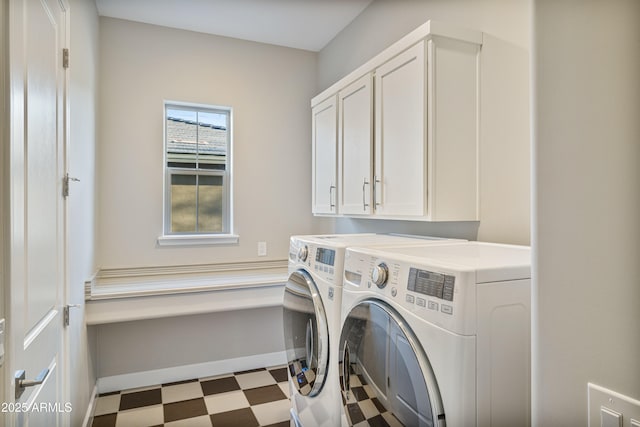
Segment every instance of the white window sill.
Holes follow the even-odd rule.
[[[217,245],[237,244],[239,240],[239,236],[234,234],[208,234],[206,235],[165,235],[158,237],[157,241],[159,246],[194,246]]]

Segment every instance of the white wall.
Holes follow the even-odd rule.
[[[309,101],[315,92],[316,56],[310,52],[108,18],[100,18],[100,126],[98,159],[99,179],[99,266],[104,268],[194,264],[277,259],[287,259],[289,234],[314,232],[320,222],[311,216],[310,129],[310,112]],[[163,168],[163,99],[234,107],[233,154],[235,232],[240,235],[240,244],[219,247],[179,248],[156,247],[156,239],[162,232]],[[257,258],[257,241],[267,241],[268,257]]]
[[[135,372],[139,372],[239,358],[260,354],[284,352],[284,339],[282,329],[282,307],[249,310],[117,323],[101,325],[97,327],[99,362],[98,377],[102,378]]]
[[[69,81],[70,131],[70,149],[68,155],[68,171],[71,176],[79,178],[80,182],[71,184],[68,211],[69,230],[68,251],[69,256],[68,269],[69,303],[84,305],[84,283],[95,271],[96,216],[95,164],[98,75],[98,18],[95,2],[86,0],[70,0],[70,58]],[[72,309],[70,313],[70,325],[67,331],[69,340],[70,382],[71,401],[74,410],[71,414],[71,425],[81,425],[96,380],[95,371],[95,352],[91,330],[84,325],[84,307],[78,309]]]
[[[554,1],[535,0],[533,10],[533,96],[534,186],[533,245],[534,249],[533,388],[533,420],[535,426],[587,425],[587,383],[591,382],[640,400],[640,225],[640,25],[640,2],[633,0]]]
[[[480,183],[480,223],[437,224],[341,219],[336,222],[336,230],[341,232],[360,231],[389,231],[452,236],[473,239],[520,244],[530,244],[530,166],[529,117],[529,56],[530,0],[455,0],[376,0],[318,54],[318,93],[427,20],[432,19],[483,31],[485,35],[481,58]]]
[[[316,55],[310,52],[107,18],[100,18],[100,112],[98,160],[99,176],[99,245],[98,266],[104,268],[161,266],[287,259],[290,235],[329,231],[329,222],[311,216],[311,187],[310,100],[316,89]],[[238,245],[211,247],[158,248],[155,241],[162,231],[163,151],[163,103],[164,99],[234,107],[233,169],[236,231],[241,237]],[[107,325],[95,327],[99,357],[97,372],[98,378],[135,372],[283,351],[281,307],[270,309],[230,312]],[[267,241],[269,256],[257,258],[257,241]],[[147,349],[155,349],[151,358]]]

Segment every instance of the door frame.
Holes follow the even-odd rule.
[[[61,301],[63,310],[69,307],[71,291],[69,260],[69,210],[68,195],[62,199],[61,213],[63,217],[62,222],[62,254],[61,267],[63,271],[63,280]],[[69,172],[70,133],[70,73],[69,65],[64,69],[62,93],[63,130],[62,153],[61,180]],[[71,372],[70,329],[68,324],[62,326],[61,346],[60,351],[62,372],[61,379],[61,396],[63,405],[71,402]],[[64,34],[61,48],[70,49],[70,0],[57,0],[63,12],[63,18]],[[62,425],[70,425],[71,412],[62,412]],[[73,408],[75,412],[84,408]]]
[[[7,160],[8,156],[9,132],[8,108],[9,104],[7,76],[8,78],[9,56],[7,47],[9,22],[8,15],[8,2],[4,1],[0,5],[0,40],[0,56],[3,60],[0,67],[0,168],[0,302],[0,319],[5,319],[8,309],[5,288],[9,282],[7,270],[9,263],[6,257],[7,251],[7,231],[6,227],[9,208],[7,194],[9,173]],[[0,369],[0,401],[6,402],[7,388],[5,380],[8,355],[8,335],[7,324],[5,320],[4,343],[4,360]]]

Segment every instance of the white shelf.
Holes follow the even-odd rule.
[[[177,316],[278,306],[282,305],[284,286],[288,277],[286,261],[269,261],[263,262],[210,265],[159,267],[124,269],[111,269],[99,271],[94,278],[85,284],[86,323],[90,325]]]

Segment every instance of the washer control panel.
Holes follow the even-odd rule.
[[[290,244],[289,269],[296,269],[304,266],[310,273],[314,273],[321,278],[333,282],[337,276],[341,276],[342,272],[342,264],[335,248],[319,246],[312,242],[296,240],[292,239]]]

